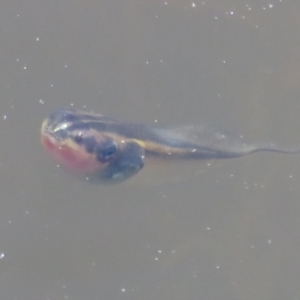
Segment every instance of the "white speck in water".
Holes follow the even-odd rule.
[[[158,250],[158,253],[162,253],[162,250]]]
[[[168,3],[166,2],[163,4],[168,5]]]
[[[155,260],[158,261],[158,257],[155,257]]]
[[[66,65],[63,67],[67,68],[69,66]]]
[[[44,104],[44,102],[41,98],[39,101],[40,104]]]
[[[232,15],[235,13],[232,11],[229,13]]]
[[[196,7],[196,4],[193,2],[191,5],[193,8]]]
[[[3,115],[3,120],[6,120],[7,119],[7,115]]]
[[[0,253],[0,259],[3,259],[5,257],[5,253],[1,252],[3,253]]]
[[[194,154],[197,150],[198,149],[193,149],[192,151]]]
[[[226,62],[224,59],[223,61],[224,65]]]
[[[207,226],[206,230],[210,230],[212,228],[208,227]]]
[[[36,41],[39,41],[41,39],[38,37],[37,36]]]
[[[149,64],[148,60],[147,62],[146,60],[146,64]]]
[[[26,70],[27,68],[27,66],[23,66],[23,69]]]
[[[218,265],[217,264],[216,269],[220,269],[220,266]]]
[[[268,241],[268,244],[271,244],[272,242],[272,240],[270,238]]]
[[[123,292],[126,292],[126,290],[127,289],[123,288],[122,287],[121,292],[125,293]]]

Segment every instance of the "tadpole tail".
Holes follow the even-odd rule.
[[[287,154],[300,154],[300,148],[292,148],[286,149],[278,147],[275,145],[271,144],[269,145],[264,145],[259,147],[255,147],[246,153],[245,154],[245,155],[250,154],[257,152],[269,152]]]

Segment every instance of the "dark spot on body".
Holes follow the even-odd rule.
[[[117,152],[118,148],[116,143],[111,140],[108,140],[101,143],[100,142],[96,148],[96,153],[97,159],[101,162],[105,162],[109,161],[112,156]]]

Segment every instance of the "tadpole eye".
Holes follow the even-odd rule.
[[[74,136],[74,141],[78,144],[82,144],[84,139],[83,140],[83,136],[79,134],[78,134]]]
[[[97,158],[97,159],[102,162],[107,162],[111,157],[113,155],[116,153],[118,148],[116,143],[112,141],[106,141],[101,143],[97,146],[96,152]]]

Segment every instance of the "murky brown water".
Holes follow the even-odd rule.
[[[16,0],[3,3],[0,13],[1,67],[0,81],[2,122],[0,128],[1,139],[0,168],[1,201],[0,220],[0,291],[3,299],[26,300],[79,299],[173,299],[239,299],[300,299],[300,237],[300,156],[264,153],[219,163],[217,167],[201,172],[194,165],[189,176],[189,166],[182,165],[184,176],[162,166],[154,170],[158,178],[164,173],[177,181],[164,179],[159,185],[139,184],[137,177],[122,185],[110,186],[90,185],[69,176],[59,169],[40,147],[39,128],[44,117],[59,107],[73,105],[79,109],[84,109],[127,120],[168,125],[206,123],[223,127],[245,135],[252,142],[271,141],[284,146],[300,146],[299,129],[300,27],[298,14],[300,5],[285,1],[250,3],[245,1],[167,1],[29,1]]]

